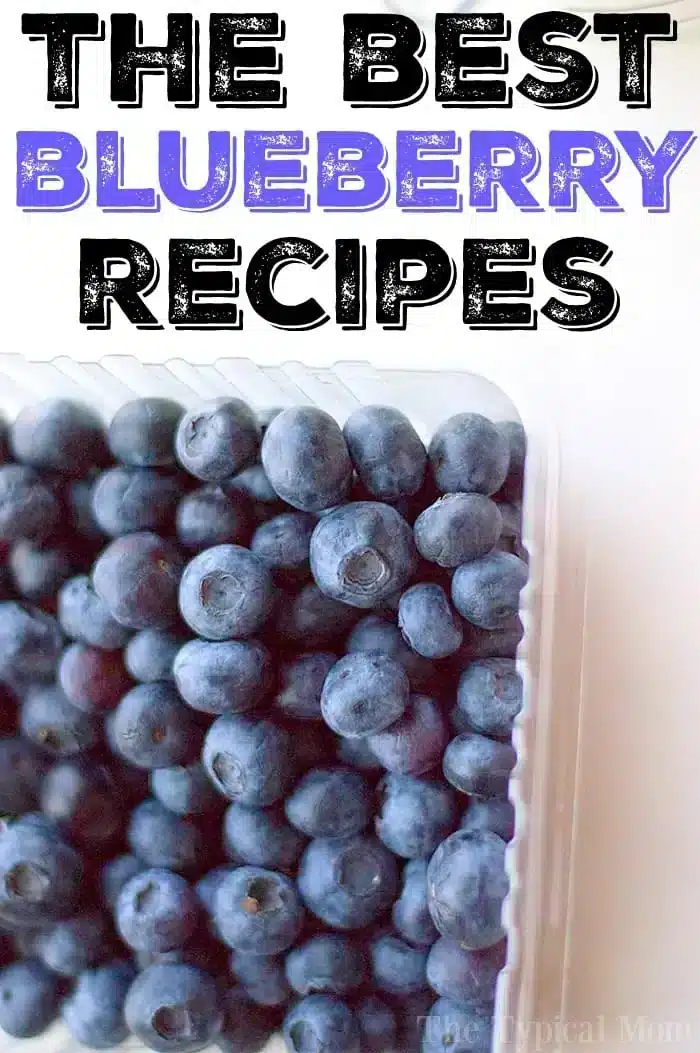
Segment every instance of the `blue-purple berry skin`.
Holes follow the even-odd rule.
[[[360,774],[349,769],[339,767],[312,770],[302,778],[285,802],[285,811],[288,821],[305,836],[312,838],[330,838],[349,837],[359,833],[367,826],[370,817],[371,797],[368,785]]]
[[[49,536],[59,523],[61,515],[60,502],[56,494],[33,468],[15,464],[8,464],[0,467],[0,541],[12,543],[26,539],[39,542]]]
[[[491,1007],[477,1004],[466,1007],[442,997],[432,1006],[424,1024],[421,1053],[472,1053],[491,1053],[493,1041],[493,1016]]]
[[[408,678],[403,668],[391,658],[378,652],[357,652],[341,658],[329,672],[324,684],[321,697],[321,711],[326,724],[339,735],[349,738],[364,738],[383,731],[402,717],[409,703],[410,687]]]
[[[197,552],[221,544],[245,544],[248,540],[251,524],[251,512],[248,500],[242,495],[227,495],[219,486],[208,485],[186,495],[180,500],[176,515],[176,531],[178,540],[183,548]]]
[[[280,715],[299,720],[322,721],[321,698],[324,682],[337,660],[334,654],[321,651],[313,651],[306,653],[302,653],[283,664],[279,671],[279,682],[274,704]]]
[[[124,1018],[124,1005],[129,988],[136,975],[135,967],[128,961],[112,961],[96,968],[84,971],[78,978],[73,991],[61,1008],[61,1017],[74,1041],[90,1049],[107,1050],[115,1048],[127,1039],[128,1031]]]
[[[355,1008],[355,1014],[361,1031],[361,1048],[368,1053],[385,1053],[389,1050],[396,1048],[397,1030],[395,1015],[390,1006],[379,998],[372,995],[363,999]]]
[[[427,981],[439,997],[448,998],[457,1003],[468,1007],[476,1003],[488,1006],[494,1002],[498,977],[506,963],[507,949],[505,940],[483,950],[472,951],[462,948],[458,941],[443,936],[431,947],[427,961]]]
[[[397,933],[409,943],[417,947],[430,947],[439,935],[432,920],[428,906],[428,896],[427,881],[428,859],[418,858],[409,861],[403,869],[401,891],[392,908],[392,920]]]
[[[220,799],[200,762],[189,765],[155,769],[150,774],[150,785],[152,794],[169,810],[180,816],[203,815],[217,810]]]
[[[170,542],[150,532],[139,532],[115,539],[102,553],[94,566],[92,578],[95,590],[106,605],[111,616],[122,625],[132,630],[169,628],[177,619],[177,594],[184,561],[178,549]]]
[[[529,574],[528,565],[513,554],[495,551],[484,557],[462,565],[455,571],[452,581],[452,601],[462,616],[473,625],[486,630],[496,630],[502,627],[519,612],[521,592],[527,583]]]
[[[375,820],[375,827],[377,835],[389,849],[402,858],[415,859],[429,856],[454,829],[457,823],[457,807],[454,793],[440,782],[403,775],[389,774],[380,785],[380,804]]]
[[[130,631],[113,618],[104,602],[95,591],[91,580],[87,575],[72,578],[63,585],[58,594],[58,620],[62,630],[70,638],[85,644],[110,650],[117,650],[129,642]]]
[[[321,933],[291,950],[287,956],[285,965],[288,982],[297,994],[304,996],[316,993],[327,993],[342,997],[350,994],[362,986],[367,976],[367,963],[361,947],[349,937],[340,933]]]
[[[451,417],[438,428],[429,446],[429,457],[436,482],[441,493],[478,493],[489,495],[496,493],[505,481],[510,462],[510,449],[506,438],[491,421],[477,413],[463,413]]]
[[[159,681],[169,681],[173,679],[173,665],[175,657],[186,640],[172,631],[147,629],[135,634],[126,645],[124,657],[126,668],[134,680],[143,683],[153,683]]]
[[[476,830],[491,830],[507,842],[511,841],[515,834],[515,810],[512,802],[506,798],[472,798],[469,804],[460,824],[460,828],[471,831]]]
[[[173,400],[155,397],[145,397],[125,403],[115,414],[108,429],[108,442],[113,456],[123,464],[138,468],[160,468],[173,466],[175,462],[175,436],[178,425],[184,413],[183,407]]]
[[[266,807],[285,797],[294,781],[296,774],[295,751],[290,732],[268,719],[253,719],[237,714],[225,714],[213,722],[205,737],[202,759],[211,780],[221,794],[233,801],[254,807]]]
[[[165,535],[172,533],[176,510],[184,489],[182,477],[153,470],[117,466],[101,474],[94,486],[92,497],[92,505],[94,518],[101,530],[111,538],[134,532],[151,531]]]
[[[274,588],[270,570],[249,550],[237,545],[220,545],[200,553],[185,568],[180,586],[179,599],[182,617],[191,630],[206,640],[217,641],[248,638],[261,630],[272,609],[274,594]]]
[[[266,647],[255,640],[230,640],[216,642],[193,640],[184,645],[176,655],[173,665],[174,680],[182,697],[193,709],[214,715],[245,712],[256,707],[266,695],[272,683],[272,658]]]
[[[286,644],[293,644],[305,648],[323,648],[331,646],[342,640],[357,620],[358,613],[356,609],[326,595],[313,583],[305,586],[297,593],[292,595],[286,594],[280,602],[275,622],[275,632]]]
[[[284,875],[258,867],[244,866],[237,869],[219,885],[215,898],[214,917],[220,937],[231,948],[241,953],[257,955],[273,955],[282,953],[294,944],[299,935],[303,923],[304,911],[295,883]]]
[[[285,976],[283,957],[274,955],[270,956],[254,955],[234,951],[231,957],[231,972],[243,988],[248,998],[257,1005],[273,1008],[285,1006],[291,997],[291,990]]]
[[[270,570],[278,572],[308,572],[310,541],[316,522],[312,515],[301,513],[286,513],[275,517],[260,525],[251,539],[251,549]]]
[[[342,502],[347,495],[352,477],[352,464],[342,432],[333,418],[323,410],[312,406],[303,406],[282,411],[268,426],[262,444],[262,464],[275,492],[292,507],[305,512],[319,512]]]
[[[127,840],[131,852],[151,868],[161,868],[179,873],[189,873],[202,864],[203,845],[201,830],[193,822],[170,811],[154,798],[146,798],[132,811],[127,831]]]
[[[376,405],[358,408],[347,420],[343,432],[354,466],[364,487],[377,500],[391,502],[412,496],[420,490],[426,471],[427,453],[424,445],[413,426],[405,415],[393,407]]]
[[[127,1026],[133,1035],[156,1053],[197,1053],[215,1039],[223,1025],[216,983],[211,977],[195,967],[187,964],[165,963],[151,965],[142,971],[130,987],[125,1004],[124,1014]]]
[[[527,449],[527,440],[525,431],[522,424],[518,421],[498,422],[497,427],[508,443],[510,454],[508,472],[499,494],[505,501],[514,502],[522,500]]]
[[[288,1050],[327,1050],[336,1053],[360,1053],[360,1028],[352,1011],[340,1000],[328,994],[314,994],[303,999],[292,1008],[284,1020],[283,1033]]]
[[[119,935],[131,949],[137,951],[166,952],[183,947],[194,932],[199,920],[199,903],[193,890],[183,877],[164,868],[149,868],[132,877],[121,889],[116,902],[115,919]]]
[[[500,942],[505,934],[502,918],[503,903],[508,892],[509,884],[505,866],[506,843],[492,831],[469,831],[459,830],[442,843],[431,858],[428,869],[428,903],[432,919],[441,935],[456,939],[465,949],[480,950]]]
[[[41,926],[71,915],[77,906],[83,872],[83,864],[80,856],[60,835],[52,824],[29,821],[26,817],[15,821],[0,831],[0,915],[9,922]]]
[[[185,414],[179,424],[176,436],[176,450],[179,463],[194,477],[203,481],[219,483],[253,464],[258,455],[260,443],[260,430],[254,414],[242,400],[234,398],[220,398],[199,406]]]
[[[33,687],[26,696],[22,706],[20,724],[23,735],[39,748],[54,757],[67,757],[83,753],[97,745],[99,740],[99,728],[92,716],[71,704],[60,687],[46,685]]]
[[[190,762],[196,755],[200,740],[194,714],[182,701],[173,686],[165,682],[138,685],[126,694],[115,711],[112,724],[112,742],[122,757],[130,764],[143,769],[165,768]]]
[[[304,835],[288,823],[280,807],[256,808],[233,802],[226,811],[223,826],[223,836],[224,848],[230,858],[247,864],[290,873],[294,869],[306,843]]]
[[[445,495],[419,515],[414,525],[414,534],[417,548],[423,558],[445,568],[453,568],[486,555],[496,546],[502,531],[502,519],[499,507],[485,495],[470,493],[451,493]]]
[[[427,987],[426,972],[427,952],[410,945],[396,936],[390,934],[380,936],[374,940],[370,947],[373,983],[380,992],[397,997],[405,997],[419,993]]]
[[[434,583],[422,583],[413,586],[403,593],[399,602],[398,617],[399,627],[406,641],[416,653],[427,659],[434,660],[445,658],[455,653],[462,645],[464,636],[461,620],[455,613],[443,588]]]
[[[11,687],[16,683],[21,684],[51,677],[61,651],[63,641],[59,625],[53,617],[38,608],[12,601],[0,603],[0,678]]]
[[[421,775],[436,767],[440,762],[448,737],[448,729],[440,708],[434,700],[426,696],[412,695],[407,708],[401,718],[383,731],[369,737],[369,746],[387,771],[407,775]]]
[[[51,399],[24,409],[18,416],[11,428],[11,444],[16,461],[38,468],[78,476],[85,474],[88,469],[105,465],[109,458],[103,424],[93,411],[81,403],[65,399]]]
[[[61,979],[39,962],[31,958],[11,964],[0,970],[0,1030],[12,1037],[20,1039],[32,1038],[42,1034],[54,1020],[58,1012],[61,998]]]
[[[106,916],[100,911],[95,909],[83,909],[73,917],[59,922],[43,931],[36,941],[35,952],[45,966],[57,974],[66,978],[74,978],[91,966],[96,964],[103,958],[108,929]]]
[[[395,895],[398,878],[396,858],[379,842],[373,838],[358,835],[350,838],[313,840],[306,849],[299,866],[298,887],[306,905],[313,914],[331,928],[342,930],[362,929],[380,919],[390,907]]]
[[[512,745],[470,732],[465,732],[452,740],[445,751],[443,759],[443,772],[448,782],[461,792],[476,797],[504,797],[507,793],[511,773],[517,761],[517,755]]]
[[[471,662],[460,678],[457,695],[457,705],[453,715],[453,721],[460,731],[471,730],[496,738],[508,738],[512,733],[515,720],[523,706],[523,684],[514,661],[507,659],[489,659]]]

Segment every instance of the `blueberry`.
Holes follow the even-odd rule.
[[[409,859],[429,856],[455,828],[457,821],[456,801],[451,790],[440,783],[404,775],[389,775],[383,781],[380,788],[380,807],[375,821],[376,833],[386,846],[398,856]]]
[[[248,467],[257,459],[260,442],[260,430],[254,415],[245,402],[235,398],[220,398],[206,403],[186,413],[179,425],[176,438],[176,448],[178,460],[188,472],[196,478],[206,482],[220,482]]]
[[[42,679],[53,675],[55,664],[60,653],[62,642],[59,626],[53,617],[34,607],[10,601],[0,604],[0,678],[10,686],[23,684],[29,679]]]
[[[73,912],[79,895],[83,870],[80,856],[49,826],[26,820],[18,820],[6,827],[0,827],[0,915],[11,922],[43,924],[68,916]]]
[[[517,761],[517,756],[511,744],[495,741],[481,735],[466,732],[453,740],[446,749],[443,760],[443,771],[446,779],[457,789],[464,793],[483,798],[506,796],[511,773]]]
[[[104,916],[99,910],[87,909],[71,918],[59,922],[40,933],[36,943],[36,954],[46,967],[61,976],[70,978],[78,976],[82,971],[99,962],[103,956],[107,933],[107,924]]]
[[[129,639],[129,631],[112,617],[104,601],[97,595],[89,577],[79,576],[71,579],[63,585],[58,596],[58,619],[63,632],[69,637],[90,646],[113,650],[123,647]]]
[[[435,479],[442,493],[478,493],[489,495],[499,490],[506,478],[510,460],[510,450],[506,439],[494,424],[481,415],[474,413],[463,413],[451,417],[438,428],[429,446],[429,455]]]
[[[310,540],[317,521],[311,516],[301,513],[285,513],[277,516],[260,525],[253,536],[250,548],[269,569],[279,574],[282,581],[285,573],[302,579],[309,575],[309,558]]]
[[[85,752],[97,744],[99,735],[97,726],[90,715],[73,706],[59,687],[46,686],[32,688],[23,703],[21,713],[21,729],[24,736],[47,753],[59,757],[66,757]]]
[[[131,852],[150,867],[167,869],[179,872],[191,871],[201,863],[203,851],[202,835],[199,829],[189,820],[174,814],[155,799],[146,799],[132,811],[128,825],[127,838]]]
[[[124,661],[129,674],[136,680],[143,683],[173,680],[173,660],[185,641],[175,633],[159,630],[145,629],[133,636],[125,649]]]
[[[50,535],[60,521],[61,511],[60,501],[55,493],[42,479],[34,469],[19,465],[11,464],[0,467],[0,540],[7,542],[15,542],[23,539],[40,540]]]
[[[136,532],[150,531],[170,534],[174,525],[176,510],[183,492],[183,482],[178,476],[165,474],[152,470],[119,466],[110,469],[101,475],[94,486],[92,500],[94,518],[103,532],[111,537]]]
[[[236,980],[240,983],[248,998],[257,1005],[275,1007],[286,1005],[291,995],[291,991],[285,976],[283,958],[276,956],[260,956],[237,952],[233,952],[231,959],[231,971]]]
[[[303,835],[287,823],[281,811],[275,808],[260,809],[234,803],[227,809],[224,820],[223,833],[224,846],[230,858],[251,865],[283,871],[288,871],[294,868],[306,843]]]
[[[60,978],[46,969],[40,962],[29,959],[6,966],[0,972],[0,1030],[13,1037],[23,1039],[31,1038],[42,1034],[54,1020],[57,1014],[61,995]]]
[[[177,874],[161,868],[152,868],[143,871],[130,879],[122,888],[117,899],[115,911],[116,926],[121,937],[130,948],[139,951],[164,952],[181,948],[194,933],[199,919],[199,905],[195,893],[184,879]]]
[[[135,976],[135,969],[129,962],[113,961],[98,968],[84,971],[79,977],[71,995],[63,1004],[61,1011],[62,1019],[75,1042],[92,1049],[105,1050],[112,1049],[126,1040],[128,1032],[124,1018],[124,1005],[128,990]]]
[[[19,737],[0,738],[0,814],[7,815],[21,814],[31,809],[35,802],[42,775],[42,764],[34,747],[24,739]]]
[[[491,946],[501,941],[505,935],[501,917],[503,902],[507,894],[509,885],[505,869],[505,842],[491,831],[468,831],[460,830],[450,836],[434,853],[428,866],[428,904],[434,923],[440,934],[458,940],[465,949],[478,950]]]
[[[157,1053],[196,1053],[215,1039],[222,1026],[222,1014],[218,1004],[216,984],[207,974],[192,966],[184,964],[155,964],[145,969],[132,984],[126,998],[124,1014],[128,1029],[146,1045]]]
[[[326,596],[315,584],[309,584],[302,588],[300,592],[291,597],[286,597],[282,602],[276,622],[276,633],[282,640],[300,645],[306,648],[325,647],[342,638],[357,620],[357,611],[343,603]]]
[[[198,762],[185,767],[176,766],[154,770],[150,775],[150,785],[153,796],[170,811],[182,816],[203,814],[217,810],[220,799],[205,772],[201,764]]]
[[[102,552],[93,569],[93,584],[112,617],[122,625],[135,630],[150,628],[161,629],[169,627],[177,618],[177,595],[183,564],[182,557],[174,545],[152,533],[134,533],[114,541]]]
[[[484,799],[474,798],[470,802],[459,827],[469,831],[478,830],[491,830],[508,843],[515,835],[515,813],[513,803],[506,798],[488,798]]]
[[[385,730],[370,737],[369,742],[370,747],[384,767],[391,772],[408,775],[421,775],[435,767],[440,762],[448,737],[447,728],[439,708],[434,700],[422,695],[412,695],[407,709],[401,718]]]
[[[370,837],[357,836],[346,839],[314,840],[307,848],[301,860],[298,877],[298,887],[306,905],[319,919],[332,928],[350,930],[363,928],[384,914],[393,901],[397,883],[397,867],[395,859],[381,843]]]
[[[335,655],[327,652],[311,652],[300,654],[281,666],[279,674],[279,687],[274,703],[277,710],[283,715],[301,720],[322,720],[321,705],[321,695],[326,677],[337,660]]]
[[[79,758],[60,761],[51,768],[42,782],[40,798],[43,813],[60,827],[73,843],[83,845],[92,851],[102,851],[120,835],[122,828],[123,804],[116,779],[105,766],[88,759]]]
[[[64,651],[58,666],[58,681],[68,700],[74,705],[86,712],[98,714],[113,709],[132,684],[123,664],[122,651],[109,651],[79,643],[74,643]]]
[[[357,652],[346,656],[335,664],[325,681],[321,698],[321,709],[324,720],[337,734],[351,738],[363,738],[382,731],[391,725],[403,715],[409,703],[410,687],[408,678],[403,668],[390,657],[376,652]]]
[[[237,869],[219,885],[215,898],[214,918],[220,938],[235,951],[255,955],[275,955],[287,950],[296,940],[302,927],[304,912],[295,884],[284,875],[258,867],[244,866]]]
[[[397,1030],[395,1015],[390,1007],[376,996],[368,996],[355,1006],[355,1014],[361,1033],[361,1049],[367,1053],[389,1053],[396,1048]]]
[[[508,421],[497,424],[498,429],[507,441],[509,449],[509,462],[508,473],[499,493],[506,501],[518,501],[522,500],[524,484],[524,475],[527,447],[527,443],[525,431],[521,423],[514,421]]]
[[[527,582],[529,574],[527,564],[514,555],[496,551],[487,556],[461,566],[456,570],[452,580],[452,600],[458,611],[470,622],[480,628],[494,630],[504,626],[508,619],[519,614],[520,594]]]
[[[448,657],[459,649],[463,641],[463,631],[460,620],[453,611],[443,588],[436,584],[417,584],[404,592],[399,602],[398,619],[400,630],[412,649],[423,657],[430,659],[438,659]]]
[[[272,663],[270,654],[262,644],[251,640],[231,640],[216,642],[193,640],[183,646],[176,655],[173,665],[173,673],[176,685],[184,700],[194,709],[211,714],[220,715],[226,712],[239,713],[255,708],[270,689],[272,678]]]
[[[285,796],[295,778],[294,747],[289,733],[269,720],[251,720],[239,715],[226,714],[217,719],[206,734],[202,756],[205,767],[214,784],[223,795],[238,803],[258,807],[267,807]]]
[[[460,730],[472,729],[486,735],[506,738],[512,734],[515,719],[522,708],[523,700],[523,686],[514,661],[507,659],[491,659],[472,662],[462,675],[459,683],[455,716]]]
[[[285,504],[280,499],[269,480],[262,464],[254,464],[221,484],[226,494],[236,500],[241,494],[258,506],[269,506],[273,513],[284,508]]]
[[[346,1005],[334,997],[326,994],[313,994],[303,999],[294,1006],[286,1016],[283,1026],[283,1035],[289,1053],[314,1053],[324,1051],[335,1053],[360,1053],[360,1031],[358,1023],[354,1015]]]
[[[483,659],[494,658],[515,658],[517,654],[519,645],[524,635],[523,623],[517,614],[508,618],[499,629],[493,630],[482,629],[468,623],[464,624],[465,636],[464,651],[457,654],[459,671],[463,670],[466,662]]]
[[[176,402],[166,398],[148,397],[127,402],[117,411],[108,429],[108,441],[113,456],[124,464],[139,468],[167,467],[175,463],[175,436],[178,425],[184,413],[183,407]]]
[[[84,478],[68,481],[63,491],[63,497],[73,530],[85,543],[104,544],[105,536],[95,519],[93,511],[92,500],[93,490],[97,475],[90,474]]]
[[[465,950],[456,940],[442,936],[431,948],[427,962],[427,982],[440,997],[447,998],[467,1008],[475,1004],[491,1005],[495,998],[498,977],[506,962],[506,943],[503,941],[483,950]]]
[[[407,863],[403,870],[401,894],[394,904],[392,918],[396,931],[409,943],[418,947],[430,947],[438,937],[438,933],[434,925],[428,908],[427,889],[427,879],[428,861],[424,859],[414,859]]]
[[[277,1028],[278,1020],[275,1012],[251,1002],[240,987],[230,987],[221,994],[221,1001],[224,1017],[221,1033],[214,1040],[221,1053],[261,1053],[266,1046],[270,1037]]]
[[[351,739],[338,737],[336,744],[336,752],[339,760],[361,771],[368,773],[375,773],[382,770],[382,766],[370,748],[367,739]]]
[[[416,690],[426,687],[436,674],[432,664],[410,649],[395,622],[374,613],[361,619],[347,636],[346,649],[348,653],[377,651],[392,658],[402,666],[408,675],[412,688]]]
[[[303,777],[285,803],[285,812],[290,823],[307,836],[313,838],[345,838],[360,833],[366,826],[370,817],[370,796],[368,786],[360,774],[344,768],[315,769]]]
[[[271,573],[250,550],[234,545],[220,545],[205,551],[194,558],[184,570],[180,587],[180,610],[185,621],[194,632],[205,639],[216,641],[250,637],[261,629],[272,609],[274,591]]]
[[[333,933],[324,933],[313,937],[288,953],[285,965],[287,980],[296,993],[303,996],[318,993],[327,993],[339,996],[350,994],[356,990],[365,982],[367,975],[367,964],[360,948],[346,936]]]
[[[102,423],[92,410],[80,403],[64,399],[52,399],[22,410],[11,427],[11,446],[16,460],[33,467],[52,470],[76,476],[84,475],[89,468],[107,463],[109,456]]]
[[[486,555],[495,547],[501,535],[502,527],[501,513],[498,506],[486,496],[476,493],[450,493],[443,496],[433,505],[421,513],[414,525],[414,533],[417,549],[424,558],[442,567],[453,568]]]
[[[70,549],[63,547],[38,547],[29,541],[20,541],[13,546],[9,558],[9,564],[15,589],[22,597],[33,603],[45,603],[52,600],[58,590],[76,571],[76,556]]]
[[[400,997],[405,997],[418,993],[427,987],[426,970],[427,952],[413,947],[394,935],[382,935],[373,941],[370,948],[371,954],[372,976],[376,988],[381,992]]]
[[[316,583],[327,595],[359,608],[372,608],[380,606],[390,597],[404,588],[415,569],[417,558],[411,529],[405,520],[390,505],[368,502],[359,502],[338,508],[320,520],[312,535],[310,551],[311,568]]]
[[[184,496],[178,505],[176,519],[176,530],[179,542],[184,548],[199,551],[224,543],[245,544],[249,536],[251,511],[246,497],[232,493],[229,497],[219,486],[209,485]]]
[[[317,512],[331,507],[343,501],[350,486],[352,466],[346,444],[339,426],[329,414],[314,406],[304,406],[288,409],[277,415],[268,427],[262,443],[262,462],[268,478],[279,497],[295,508],[307,512]]]
[[[407,417],[395,408],[384,406],[365,406],[355,411],[346,422],[343,433],[355,468],[365,489],[376,499],[390,502],[414,495],[420,490],[425,474],[427,459],[425,447]]]
[[[216,893],[221,882],[233,872],[233,868],[229,866],[221,866],[209,871],[194,885],[194,890],[201,907],[203,907],[208,915],[213,915],[215,904]]]
[[[166,768],[192,761],[200,745],[194,713],[185,706],[172,686],[164,682],[138,685],[126,694],[115,711],[112,726],[112,744],[129,763],[144,769]]]
[[[103,901],[112,911],[116,905],[120,891],[129,880],[146,869],[143,863],[134,856],[129,854],[125,854],[111,859],[103,865],[100,874],[100,885]]]

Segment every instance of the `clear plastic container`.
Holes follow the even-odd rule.
[[[554,1020],[560,1009],[566,966],[566,935],[576,771],[577,711],[558,705],[553,681],[573,677],[581,656],[576,644],[563,656],[555,648],[555,630],[565,631],[580,641],[579,610],[559,611],[556,606],[559,547],[557,512],[559,483],[557,443],[547,428],[524,418],[528,439],[523,541],[530,558],[531,578],[522,597],[522,619],[526,630],[517,661],[525,683],[525,706],[515,728],[518,765],[511,782],[511,796],[516,807],[517,833],[507,852],[511,890],[504,909],[509,938],[509,959],[499,983],[493,1053],[524,1053],[535,1021]],[[255,410],[312,403],[332,414],[341,424],[359,404],[391,404],[406,413],[426,442],[440,423],[457,412],[476,411],[496,421],[520,419],[517,406],[489,380],[464,372],[380,371],[363,362],[343,362],[330,369],[310,369],[298,363],[266,368],[242,359],[219,360],[215,365],[196,366],[176,358],[166,365],[148,366],[130,357],[108,357],[92,365],[61,357],[49,364],[30,362],[18,355],[0,355],[0,410],[11,420],[21,408],[46,398],[65,397],[83,400],[98,410],[106,421],[130,398],[151,395],[175,398],[187,407],[209,398],[231,395],[245,399]],[[39,1039],[19,1042],[0,1035],[0,1049],[20,1053],[68,1053],[76,1047],[59,1024]],[[283,1049],[280,1038],[273,1039],[269,1053]],[[138,1048],[138,1043],[130,1039],[123,1048]]]

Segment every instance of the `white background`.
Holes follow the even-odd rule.
[[[668,1046],[648,1034],[644,1049],[700,1049],[699,969],[700,881],[700,704],[699,407],[697,358],[700,157],[697,144],[673,178],[670,215],[646,215],[641,209],[639,179],[628,165],[611,187],[627,210],[622,214],[520,215],[506,203],[497,215],[402,216],[390,209],[358,216],[273,216],[246,214],[237,195],[226,209],[204,216],[182,215],[166,204],[160,216],[101,216],[91,202],[74,214],[24,216],[14,206],[14,133],[21,128],[66,128],[84,137],[92,155],[95,129],[119,129],[126,137],[127,177],[134,186],[156,177],[156,131],[179,128],[189,136],[193,184],[207,129],[302,128],[311,136],[318,129],[366,128],[391,140],[397,128],[458,128],[465,138],[470,126],[519,128],[545,149],[547,128],[640,129],[657,144],[668,129],[700,126],[700,30],[682,24],[679,43],[655,44],[654,109],[630,112],[618,103],[615,46],[588,40],[584,47],[599,63],[601,84],[597,97],[584,108],[549,115],[520,99],[511,112],[443,111],[427,96],[418,106],[397,112],[351,111],[341,101],[341,12],[379,9],[378,0],[259,4],[169,2],[90,4],[4,2],[2,6],[1,223],[5,254],[2,265],[3,350],[42,359],[68,354],[89,361],[106,354],[131,353],[150,361],[251,357],[262,364],[298,360],[320,365],[356,358],[389,368],[452,368],[482,372],[509,392],[538,444],[554,434],[560,462],[560,630],[553,659],[558,704],[581,721],[574,877],[571,888],[565,1014],[573,1047],[584,1023],[605,1015],[605,1030],[597,1048],[613,1051],[642,1047],[639,1041],[625,1041],[623,1018],[645,1017],[651,1026],[686,1021],[691,1033]],[[420,314],[403,334],[381,332],[371,324],[366,334],[340,332],[332,323],[312,333],[290,335],[269,329],[248,311],[243,333],[135,332],[116,318],[110,333],[84,332],[78,324],[78,241],[81,236],[133,236],[165,258],[169,236],[235,236],[248,255],[272,236],[299,232],[331,246],[335,236],[426,236],[441,242],[458,256],[459,238],[478,234],[531,237],[541,251],[560,236],[583,233],[609,242],[615,251],[607,271],[622,295],[619,319],[598,334],[566,334],[544,323],[538,333],[472,333],[459,325],[459,297]],[[108,102],[106,45],[83,44],[81,110],[56,112],[45,104],[44,47],[21,38],[18,19],[22,10],[137,11],[145,17],[146,41],[162,41],[165,11],[279,10],[287,19],[287,111],[217,111],[205,101],[197,112],[169,108],[162,80],[147,79],[143,111],[121,111]],[[324,89],[311,84],[306,56],[312,39],[328,43],[318,63]],[[312,289],[320,299],[330,280],[317,271]],[[579,651],[583,654],[583,682],[571,679]],[[536,303],[551,293],[536,272]],[[513,84],[522,66],[512,46]],[[151,300],[162,313],[165,299],[157,293]]]

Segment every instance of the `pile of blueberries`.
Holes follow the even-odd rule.
[[[427,449],[407,417],[386,405],[359,408],[342,428],[326,412],[308,405],[257,415],[238,398],[221,398],[188,411],[166,398],[143,398],[123,405],[108,427],[85,405],[60,398],[26,409],[0,434],[0,1030],[18,1038],[36,1037],[60,1017],[75,1041],[93,1049],[112,1049],[132,1035],[156,1052],[193,1053],[212,1043],[224,1053],[257,1053],[280,1028],[290,1053],[489,1053],[497,981],[507,959],[502,907],[508,888],[504,856],[515,824],[507,786],[516,761],[512,728],[523,702],[514,659],[523,629],[517,612],[529,572],[520,529],[525,439],[521,425],[463,412],[440,425]]]

